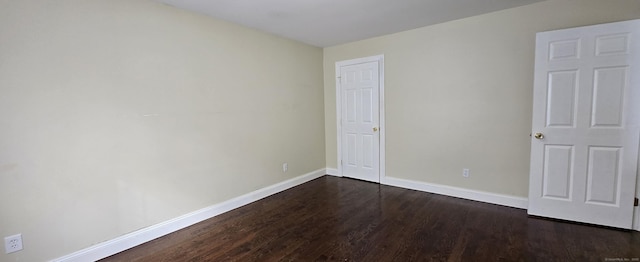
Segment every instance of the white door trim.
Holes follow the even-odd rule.
[[[342,133],[341,120],[342,104],[341,85],[339,80],[340,74],[340,68],[344,66],[372,62],[378,62],[379,70],[379,134],[380,138],[379,173],[379,178],[378,183],[384,181],[385,175],[385,136],[386,132],[385,123],[385,114],[384,107],[385,109],[384,90],[384,55],[378,55],[367,57],[341,61],[336,62],[335,70],[336,90],[336,109],[337,141],[337,164],[338,176],[343,176],[343,170],[341,162],[342,158],[342,142],[341,131]]]

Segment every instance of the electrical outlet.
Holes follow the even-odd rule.
[[[22,241],[22,237],[21,233],[16,235],[10,236],[4,238],[5,242],[5,250],[7,254],[19,251],[23,249]]]
[[[288,170],[288,163],[283,163],[282,167],[283,171],[283,172],[287,172]]]
[[[463,177],[465,177],[465,178],[469,177],[469,174],[470,170],[466,168],[464,169],[463,170]]]

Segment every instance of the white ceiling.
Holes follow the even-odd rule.
[[[217,18],[309,44],[320,47],[326,47],[421,27],[444,22],[538,2],[543,0],[156,0],[176,7],[201,13]]]

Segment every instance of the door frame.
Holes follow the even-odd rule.
[[[341,122],[342,104],[341,85],[340,81],[341,73],[341,67],[346,66],[372,62],[377,62],[379,72],[378,87],[379,99],[378,103],[379,117],[379,158],[378,183],[383,183],[385,176],[385,136],[386,132],[385,123],[385,115],[384,82],[384,54],[341,61],[336,62],[335,67],[336,95],[336,115],[337,137],[337,163],[338,175],[342,177],[343,175],[343,168],[341,163],[342,157],[342,127]]]

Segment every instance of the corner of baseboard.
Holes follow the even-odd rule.
[[[506,195],[487,192],[467,189],[462,188],[416,181],[390,177],[384,177],[381,181],[382,184],[406,188],[426,192],[449,196],[471,200],[505,206],[523,209],[527,209],[528,205],[528,198]]]
[[[329,175],[338,177],[342,177],[339,173],[338,169],[332,168],[326,168],[326,174]]]
[[[110,256],[171,233],[237,208],[243,206],[288,189],[323,176],[327,173],[326,168],[322,168],[303,175],[269,186],[208,207],[203,208],[167,221],[162,222],[121,236],[89,247],[50,261],[57,262],[94,261]]]

